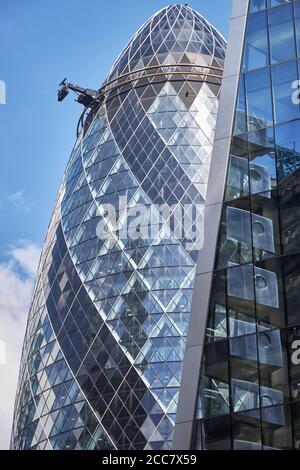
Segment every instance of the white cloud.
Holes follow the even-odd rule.
[[[25,194],[23,190],[20,190],[8,196],[8,200],[15,208],[16,209],[21,210],[26,213],[30,211],[30,208],[26,200]]]
[[[33,244],[32,243],[26,244],[23,243],[23,245],[13,248],[10,253],[14,260],[19,263],[22,268],[26,271],[29,276],[34,276],[36,273],[38,263],[40,255],[40,248]]]
[[[24,336],[26,322],[28,314],[34,282],[34,276],[37,266],[40,251],[38,247],[31,243],[23,243],[10,251],[9,261],[0,263],[0,341],[4,342],[5,348],[6,362],[0,366],[0,449],[7,449],[9,445],[12,422],[12,418],[22,344]],[[20,267],[23,274],[20,273]]]

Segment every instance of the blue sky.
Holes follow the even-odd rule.
[[[5,390],[0,391],[0,449],[8,446],[19,356],[39,252],[67,161],[75,140],[76,125],[82,109],[70,96],[62,104],[56,101],[58,83],[65,77],[74,83],[87,87],[100,87],[114,61],[133,34],[151,15],[169,3],[161,0],[111,0],[106,2],[101,0],[1,0],[0,31],[0,80],[6,81],[7,103],[0,106],[0,153],[1,157],[0,190],[0,342],[4,341],[7,346],[7,359],[5,365],[0,363],[0,381],[6,383]],[[232,0],[194,0],[188,4],[197,10],[227,37]]]

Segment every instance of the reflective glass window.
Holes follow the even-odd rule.
[[[299,103],[293,100],[295,88],[295,84],[298,79],[297,68],[297,63],[294,61],[272,67],[272,79],[274,98],[274,102],[275,122],[277,123],[294,119],[299,118]]]
[[[259,408],[260,404],[259,383],[258,379],[257,346],[257,338],[255,333],[254,335],[243,336],[231,339],[230,342],[230,365],[231,387],[231,396],[232,408],[234,412],[242,412],[246,410],[255,409]]]
[[[242,134],[247,131],[246,112],[245,84],[244,75],[241,75],[239,84],[237,102],[235,112],[234,130],[233,134],[236,135]]]
[[[203,368],[201,379],[199,394],[199,399],[197,413],[197,419],[201,418],[227,414],[230,410],[229,399],[228,357],[228,341],[220,341],[213,343],[205,344]]]
[[[266,66],[269,64],[269,51],[267,31],[267,21],[266,12],[260,12],[250,16],[248,22],[245,40],[244,50],[243,65],[242,71],[247,71]]]
[[[250,189],[251,194],[264,193],[271,191],[277,184],[276,158],[275,147],[274,129],[272,128],[265,128],[248,134],[249,150],[249,161],[250,159],[249,167]]]
[[[296,57],[295,40],[293,18],[292,5],[288,4],[278,8],[271,9],[268,14],[269,16],[269,31],[270,39],[271,61],[273,64]]]
[[[256,309],[257,320],[262,327],[269,328],[274,328],[286,325],[285,324],[285,312],[283,296],[283,286],[281,260],[278,258],[273,258],[257,263],[256,264],[254,269]]]
[[[249,7],[249,12],[251,13],[258,12],[265,9],[266,7],[266,0],[250,0]]]
[[[226,185],[226,189],[225,198],[227,201],[246,196],[249,194],[249,181],[248,148],[248,142],[247,135],[244,134],[233,138],[232,144],[230,152],[230,157],[228,173]]]
[[[297,56],[299,56],[300,54],[300,1],[298,0],[294,2],[294,10],[295,28],[296,35],[297,51]]]
[[[260,386],[261,406],[264,407],[279,405],[289,400],[290,396],[289,389],[288,362],[286,333],[285,329],[281,330],[276,329],[270,331],[261,326],[258,331],[258,352],[259,366]]]
[[[230,337],[234,337],[248,335],[252,333],[256,333],[256,324],[254,296],[254,269],[252,264],[248,264],[241,266],[233,267],[227,270],[227,297],[228,319],[228,324]]]
[[[270,8],[278,6],[291,2],[293,0],[267,0],[267,4],[268,8]]]
[[[281,251],[278,206],[278,201],[277,192],[273,190],[269,192],[258,194],[251,197],[252,225],[252,238],[254,254],[254,258],[257,262],[273,256],[276,254],[280,255]]]
[[[272,125],[273,121],[272,102],[270,80],[270,69],[262,69],[262,70],[251,72],[245,75],[245,76],[247,107],[247,113],[248,131],[256,130]]]
[[[218,249],[218,265],[219,269],[237,264],[244,264],[252,261],[251,221],[250,206],[250,200],[246,198],[233,201],[233,202],[224,206],[223,210]]]
[[[280,125],[275,127],[276,154],[277,160],[277,167],[278,181],[280,186],[288,187],[292,185],[300,182],[299,175],[300,177],[300,121],[297,120],[286,124]]]

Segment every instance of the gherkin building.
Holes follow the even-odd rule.
[[[135,35],[118,58],[97,94],[97,98],[86,103],[78,125],[76,141],[67,165],[43,247],[28,320],[22,355],[11,442],[11,449],[146,450],[167,450],[172,448],[185,348],[199,248],[202,243],[201,229],[194,237],[194,226],[203,226],[204,211],[226,46],[224,39],[202,16],[186,5],[171,5],[161,10],[148,20]],[[141,210],[151,209],[151,221],[141,216]],[[178,229],[185,218],[188,228]],[[128,237],[128,223],[133,233]],[[160,210],[167,206],[168,214]]]

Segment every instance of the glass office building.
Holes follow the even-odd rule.
[[[179,407],[175,443],[176,448],[215,449],[250,449],[259,450],[300,448],[300,200],[300,111],[299,107],[300,47],[300,1],[276,0],[236,0],[234,6],[225,65],[219,112],[206,208],[206,235],[203,249],[199,256],[198,272],[192,311],[190,333],[187,345]],[[191,365],[200,373],[187,384]],[[215,186],[217,177],[221,188]],[[189,398],[192,404],[186,405]]]
[[[176,418],[182,368],[198,254],[198,241],[185,230],[178,236],[183,206],[188,205],[188,228],[203,220],[225,51],[225,40],[207,21],[188,6],[172,5],[158,12],[140,29],[120,55],[100,90],[99,100],[87,109],[80,120],[77,139],[66,170],[45,241],[39,266],[23,349],[11,444],[11,449],[171,449]],[[275,178],[272,172],[272,186],[266,188],[267,197],[258,199],[270,209],[274,204]],[[156,209],[150,223],[131,215],[141,207]],[[155,207],[166,204],[171,209],[167,215]],[[263,168],[261,160],[276,161],[263,155],[255,167]],[[239,153],[236,157],[242,169],[245,160]],[[266,185],[271,181],[266,167]],[[269,257],[264,256],[263,263],[270,263]],[[131,237],[127,232],[128,223],[132,230]],[[272,272],[268,264],[262,268]],[[280,360],[277,354],[274,369]],[[114,208],[116,218],[110,217]],[[279,311],[276,318],[283,320]],[[279,246],[276,238],[274,249]]]

